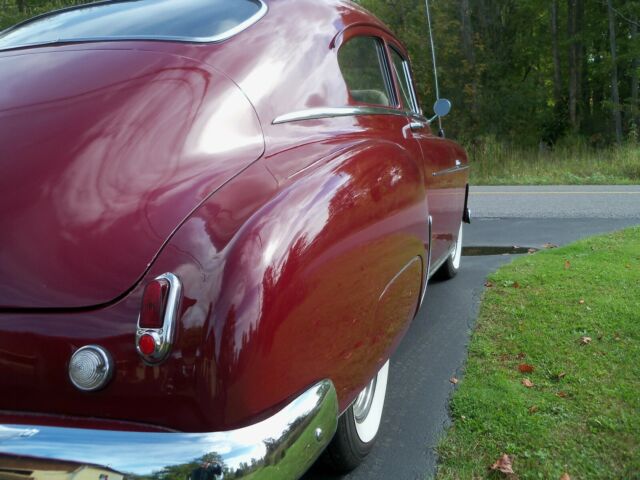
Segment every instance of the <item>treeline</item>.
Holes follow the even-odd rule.
[[[30,17],[53,10],[85,3],[89,3],[89,0],[0,0],[0,31]]]
[[[640,0],[430,0],[434,29],[442,95],[454,100],[455,121],[447,124],[469,142],[485,137],[516,145],[551,147],[559,142],[581,141],[594,146],[637,141],[640,134],[639,84],[640,62]],[[359,0],[358,2],[376,14],[398,34],[410,50],[422,99],[427,110],[434,97],[432,69],[426,24],[425,0]]]
[[[640,63],[640,0],[430,0],[433,20],[442,94],[454,101],[455,121],[447,122],[450,133],[469,143],[489,139],[524,147],[535,146],[551,147],[560,142],[581,142],[595,147],[624,142],[637,143],[640,131],[639,85]],[[435,94],[426,23],[425,0],[357,0],[376,14],[398,34],[410,50],[424,108],[429,113]],[[75,4],[88,3],[84,0],[0,0],[0,29],[42,12]]]

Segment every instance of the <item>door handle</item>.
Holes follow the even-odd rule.
[[[424,129],[425,128],[425,124],[421,122],[411,122],[409,125],[410,129],[415,132],[415,131],[419,131]]]

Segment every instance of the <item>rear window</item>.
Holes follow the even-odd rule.
[[[40,44],[89,40],[151,39],[201,42],[222,40],[237,33],[259,19],[266,10],[264,3],[259,0],[174,0],[126,0],[101,2],[51,13],[38,17],[19,25],[0,34],[0,49]]]

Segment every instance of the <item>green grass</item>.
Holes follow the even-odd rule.
[[[594,148],[581,141],[556,146],[553,150],[528,149],[499,144],[491,139],[467,144],[472,166],[470,175],[472,185],[538,185],[563,184],[567,185],[640,184],[640,144],[630,142],[622,146],[613,146],[606,148]]]
[[[472,338],[464,376],[451,401],[452,425],[438,447],[440,463],[437,479],[505,478],[503,474],[489,471],[489,467],[503,454],[511,455],[516,476],[520,479],[558,479],[566,472],[574,479],[640,479],[640,227],[590,239],[559,249],[543,251],[520,259],[502,268],[488,279],[494,285],[487,289],[481,307],[477,326]],[[534,372],[524,374],[519,371],[522,364],[534,366]],[[526,388],[521,382],[526,378],[533,382],[533,388]],[[581,344],[581,337],[591,337],[589,344]]]

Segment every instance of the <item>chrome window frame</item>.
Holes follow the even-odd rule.
[[[409,100],[412,105],[408,106],[411,113],[416,115],[421,116],[422,112],[418,104],[416,92],[409,61],[394,45],[390,44],[389,47],[392,52],[397,54],[402,62],[402,69],[406,79],[409,90]],[[391,62],[394,66],[394,71],[398,73],[395,68],[395,63],[391,57]],[[401,83],[401,79],[396,79]],[[402,89],[401,85],[398,86]]]
[[[249,0],[260,4],[259,10],[253,15],[246,20],[235,27],[220,34],[206,37],[196,37],[161,35],[133,35],[111,36],[82,37],[69,39],[61,38],[55,40],[31,43],[26,43],[5,47],[0,47],[0,51],[4,51],[23,48],[56,44],[97,42],[132,41],[155,41],[189,43],[218,43],[226,40],[240,33],[256,23],[264,17],[268,11],[268,7],[264,0]],[[56,10],[39,15],[19,23],[0,32],[0,43],[3,36],[28,24],[41,19],[61,13],[69,11],[78,10],[98,5],[113,3],[126,3],[131,0],[122,0],[117,2],[113,2],[109,0],[105,0],[87,4],[74,6]]]

